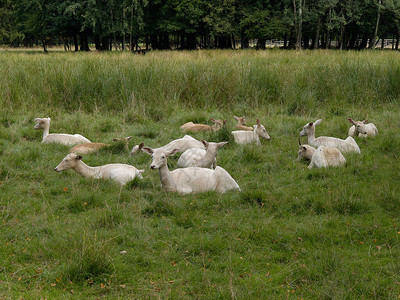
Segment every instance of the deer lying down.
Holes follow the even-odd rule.
[[[237,123],[236,127],[238,130],[253,131],[253,128],[251,127],[246,126],[246,121],[244,116],[240,117],[234,116],[234,119],[237,120],[238,124]]]
[[[85,177],[92,178],[111,179],[122,185],[124,185],[135,178],[136,176],[142,179],[142,174],[145,170],[139,170],[133,166],[125,164],[109,164],[95,167],[91,167],[85,164],[82,160],[82,156],[79,156],[74,153],[69,153],[55,169],[58,172],[70,169],[74,170],[81,175]]]
[[[254,141],[257,145],[261,145],[259,137],[263,138],[269,141],[271,138],[268,134],[264,126],[261,124],[259,119],[257,119],[257,124],[253,125],[254,129],[253,131],[244,131],[246,130],[232,131],[234,138],[234,139],[237,144],[245,144],[254,143]]]
[[[70,149],[70,153],[74,153],[79,155],[83,155],[95,152],[103,148],[112,146],[110,144],[100,143],[83,143],[85,144],[81,144],[77,145]],[[133,137],[129,136],[131,137],[121,138],[115,138],[112,140],[116,142],[121,141],[125,142],[124,143],[124,147],[128,152],[128,146],[129,140]]]
[[[84,143],[91,143],[89,142],[91,141],[79,134],[58,134],[54,133],[49,135],[49,131],[51,119],[49,118],[36,118],[34,121],[38,123],[34,126],[34,129],[44,129],[42,143],[55,143],[72,146],[73,145]]]
[[[160,150],[170,151],[176,149],[180,152],[185,152],[186,150],[194,148],[205,149],[205,147],[202,142],[199,141],[195,139],[189,135],[185,135],[183,138],[177,139],[172,141],[166,145],[162,146],[163,147],[156,148],[153,150],[162,149]],[[132,149],[131,154],[132,155],[139,152],[143,147],[143,143],[141,144],[136,146]],[[142,145],[141,147],[139,146]]]
[[[215,132],[221,130],[224,125],[226,125],[227,120],[216,120],[212,118],[210,119],[213,123],[214,121],[214,124],[210,126],[209,125],[201,124],[196,124],[192,122],[188,122],[183,125],[180,127],[183,131],[184,132],[191,131],[189,132],[209,131]]]
[[[167,151],[158,149],[154,150],[145,146],[142,150],[153,156],[152,157],[151,169],[158,169],[162,186],[167,192],[177,192],[183,194],[211,191],[216,191],[222,193],[231,190],[240,190],[239,186],[231,176],[222,168],[217,166],[215,170],[196,167],[182,168],[171,171],[169,171],[167,164],[167,157],[173,155],[179,151],[177,149]]]
[[[348,117],[348,121],[354,126],[351,126],[349,130],[348,135],[353,137],[356,136],[365,138],[368,137],[374,137],[378,135],[378,131],[376,127],[373,123],[368,123],[368,120],[360,121],[355,121]]]
[[[216,158],[217,150],[229,142],[214,143],[202,140],[202,142],[206,148],[206,150],[197,148],[188,149],[181,155],[177,163],[178,167],[184,168],[187,167],[193,167],[210,168],[214,169],[216,166]]]
[[[343,166],[346,162],[344,157],[340,151],[336,148],[327,147],[323,146],[320,146],[316,149],[306,144],[301,144],[299,138],[299,147],[298,156],[297,160],[301,160],[303,158],[307,159],[312,161],[308,167],[310,169],[315,166],[316,168],[335,166]]]
[[[355,140],[350,136],[345,140],[333,137],[321,136],[317,138],[315,136],[315,127],[321,123],[322,119],[316,120],[318,121],[308,123],[304,126],[302,131],[300,132],[300,136],[308,136],[308,143],[310,146],[317,147],[321,146],[330,147],[336,148],[343,153],[352,152],[360,153],[360,150]]]

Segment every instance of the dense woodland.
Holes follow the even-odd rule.
[[[64,45],[65,50],[75,51],[104,50],[179,49],[238,48],[255,47],[259,49],[265,49],[267,40],[279,40],[284,48],[308,49],[327,48],[350,49],[360,49],[386,46],[383,39],[392,39],[392,49],[398,49],[399,37],[400,0],[215,0],[211,1],[207,0],[0,0],[0,44],[13,47],[41,45],[46,52],[48,45]]]

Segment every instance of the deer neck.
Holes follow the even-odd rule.
[[[308,143],[309,145],[313,145],[315,141],[316,137],[315,139],[315,127],[313,130],[312,129],[308,135]]]
[[[167,164],[165,164],[165,165],[159,168],[159,174],[161,183],[163,188],[167,190],[175,190],[176,188],[174,180],[172,177],[171,173],[168,168]]]
[[[205,155],[203,159],[200,167],[209,167],[213,162],[216,155],[217,149],[218,148],[211,148],[209,147],[206,151]]]
[[[43,136],[42,140],[46,140],[45,139],[49,134],[49,127],[50,127],[48,123],[43,129]]]
[[[85,177],[93,178],[97,178],[98,175],[101,167],[91,167],[87,165],[82,161],[78,161],[78,162],[74,169],[76,172]]]

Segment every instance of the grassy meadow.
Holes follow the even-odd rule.
[[[400,104],[400,61],[398,52],[273,51],[228,51],[152,52],[142,56],[125,53],[84,53],[0,51],[0,208],[2,217],[0,235],[0,299],[75,298],[81,299],[196,298],[326,299],[395,298],[400,297]],[[228,119],[228,128],[216,133],[195,133],[194,138],[230,142],[218,151],[217,164],[226,169],[241,187],[242,191],[219,194],[212,192],[184,196],[161,191],[158,171],[149,169],[151,158],[143,153],[132,157],[118,144],[94,154],[84,156],[84,162],[92,166],[120,162],[146,169],[143,181],[135,180],[123,188],[112,182],[85,178],[70,170],[56,174],[54,169],[69,151],[67,146],[41,144],[42,132],[33,129],[37,117],[52,117],[50,133],[80,133],[94,142],[112,143],[112,138],[131,136],[130,148],[141,142],[155,148],[183,135],[179,127],[187,121],[211,124],[209,118]],[[347,138],[348,117],[358,120],[368,119],[376,125],[380,133],[375,139],[356,139],[362,154],[346,154],[347,165],[343,168],[309,169],[306,161],[297,162],[298,134],[307,122],[323,119],[315,134]],[[235,126],[234,115],[245,115],[250,126],[259,118],[272,138],[269,142],[263,140],[261,147],[235,145],[230,132]],[[176,167],[177,155],[169,159],[170,171]]]

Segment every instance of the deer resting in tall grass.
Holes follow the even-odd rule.
[[[304,126],[302,131],[300,132],[300,136],[307,136],[309,145],[317,148],[320,146],[331,147],[336,148],[343,153],[352,152],[360,153],[360,149],[355,140],[350,136],[345,140],[333,137],[322,136],[315,138],[315,127],[321,123],[322,119],[316,120],[318,121],[308,123]]]
[[[315,166],[316,168],[335,166],[343,166],[346,162],[345,158],[340,151],[336,148],[321,146],[317,149],[307,144],[301,144],[299,139],[299,145],[298,156],[297,161],[301,160],[302,158],[306,159],[311,160],[311,162],[308,167],[310,169]]]
[[[194,148],[205,149],[205,147],[203,143],[195,139],[189,135],[185,135],[183,138],[177,139],[172,141],[166,145],[163,146],[158,148],[154,148],[154,150],[158,150],[158,149],[162,150],[169,151],[176,149],[180,152],[185,152],[186,150]],[[140,143],[142,144],[136,146],[132,149],[131,154],[132,155],[139,152],[143,147],[143,143]]]
[[[196,124],[192,122],[188,122],[181,126],[180,128],[185,132],[189,131],[190,132],[208,131],[215,132],[221,130],[223,126],[225,126],[227,121],[225,120],[217,120],[213,118],[210,119],[214,124],[210,126],[209,125],[201,124]]]
[[[177,163],[178,167],[184,168],[189,167],[195,167],[210,168],[214,169],[216,166],[216,158],[217,150],[229,142],[221,142],[219,143],[209,142],[202,140],[202,142],[207,150],[196,148],[188,149],[181,155]]]
[[[248,127],[246,123],[245,117],[244,116],[240,117],[234,116],[234,119],[238,122],[236,126],[236,127],[238,130],[253,131],[253,127]]]
[[[145,170],[139,170],[131,165],[115,163],[117,164],[110,164],[94,167],[89,166],[85,164],[82,160],[82,156],[78,155],[74,153],[69,153],[55,169],[58,172],[70,169],[72,169],[84,177],[100,179],[111,179],[122,185],[124,185],[136,177],[143,179],[142,174]]]
[[[257,145],[261,145],[260,141],[260,137],[265,139],[269,141],[271,138],[267,132],[264,126],[261,124],[259,119],[257,119],[257,124],[252,126],[254,127],[253,131],[240,130],[236,131],[232,131],[233,136],[236,143],[239,144],[243,144],[256,143]]]
[[[36,118],[34,121],[38,123],[34,126],[34,129],[43,129],[43,136],[42,143],[48,144],[49,143],[56,143],[70,146],[83,143],[91,143],[91,141],[79,134],[60,134],[55,133],[49,134],[49,131],[51,119],[49,118]]]
[[[85,143],[83,144],[79,144],[70,149],[70,153],[74,153],[79,155],[83,155],[91,153],[98,151],[103,148],[112,146],[110,144],[100,143]],[[124,148],[127,152],[129,149],[128,147],[129,141],[132,137],[130,135],[129,137],[123,138],[114,138],[113,141],[116,142],[122,141],[124,144]]]
[[[353,119],[349,118],[348,117],[348,121],[354,126],[351,126],[349,130],[348,135],[353,137],[356,136],[364,138],[369,137],[374,137],[379,134],[378,133],[377,127],[372,123],[368,123],[368,120],[360,121],[354,121]]]
[[[142,150],[152,156],[151,169],[158,169],[162,186],[165,191],[172,192],[177,192],[183,194],[195,193],[199,192],[214,191],[222,193],[232,190],[240,190],[239,186],[226,170],[217,166],[215,170],[204,168],[195,167],[181,168],[170,171],[167,165],[167,157],[171,156],[178,152],[177,148],[172,150],[173,151],[158,149],[154,150],[148,147],[144,147]]]

